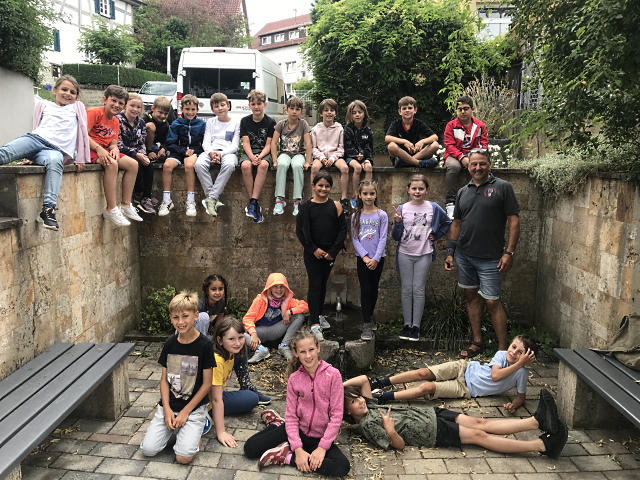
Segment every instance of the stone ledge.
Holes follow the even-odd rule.
[[[0,167],[0,174],[45,174],[45,167],[36,165],[4,165]],[[84,164],[85,168],[85,171],[102,171],[102,166],[98,164]],[[65,165],[63,169],[63,173],[77,173],[78,169],[74,163],[69,165]]]
[[[23,225],[23,220],[19,218],[5,217],[0,217],[0,230],[15,228],[19,227]]]

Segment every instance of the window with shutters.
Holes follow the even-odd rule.
[[[110,4],[109,0],[99,0],[99,14],[105,16],[110,17],[110,10],[109,8]]]
[[[53,50],[57,52],[61,52],[60,39],[60,32],[58,29],[54,29],[53,34],[54,41],[53,46]]]

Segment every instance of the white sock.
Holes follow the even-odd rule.
[[[195,196],[194,198],[195,192],[188,192],[187,195],[187,202],[194,202],[195,200]]]
[[[163,191],[163,202],[170,203],[171,203],[171,192],[169,191]]]
[[[262,345],[258,345],[258,348],[257,346],[256,350],[267,351],[268,351],[268,348]]]

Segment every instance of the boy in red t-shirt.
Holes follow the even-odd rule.
[[[473,117],[474,108],[472,99],[468,96],[461,96],[456,101],[457,118],[449,122],[446,126],[444,134],[446,173],[445,181],[446,193],[446,208],[447,214],[452,220],[455,200],[458,189],[458,176],[461,169],[467,167],[469,162],[468,152],[475,148],[488,148],[488,133],[484,123]]]
[[[126,226],[131,225],[127,218],[137,221],[142,221],[136,210],[131,204],[131,199],[137,175],[138,167],[137,161],[121,153],[118,148],[118,140],[120,124],[115,115],[121,112],[128,99],[128,92],[123,88],[117,85],[110,85],[105,91],[102,100],[105,107],[94,107],[87,109],[87,127],[89,135],[91,162],[101,164],[104,169],[103,185],[107,206],[103,217],[118,226]],[[122,182],[122,204],[118,208],[116,196],[117,182],[119,168],[125,171]]]

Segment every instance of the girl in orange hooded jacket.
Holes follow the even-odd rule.
[[[279,341],[278,352],[288,360],[293,357],[289,344],[293,335],[297,332],[304,322],[304,313],[310,311],[305,301],[295,299],[293,294],[288,285],[286,277],[280,273],[271,273],[268,278],[264,289],[255,299],[243,319],[244,327],[251,337],[250,348],[255,350],[255,354],[249,359],[248,363],[253,364],[270,357],[269,349],[261,343],[267,341]]]

